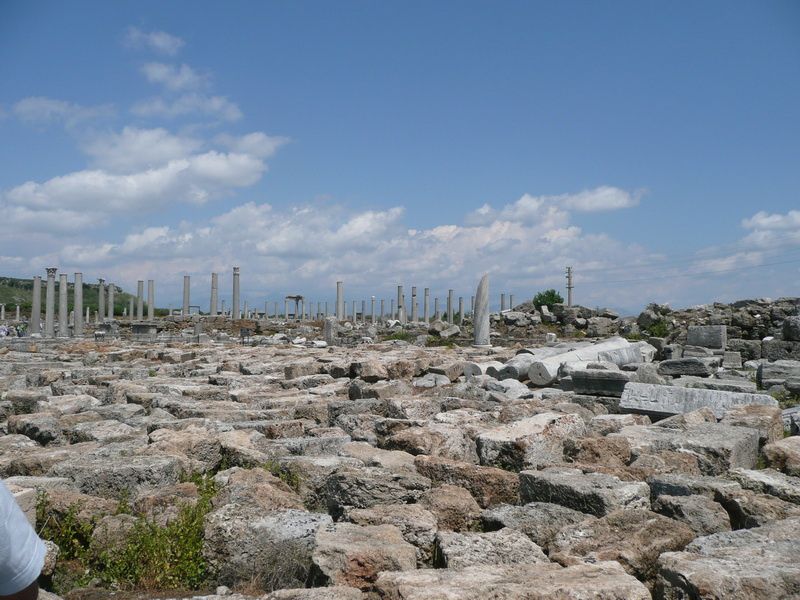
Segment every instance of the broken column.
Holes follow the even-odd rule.
[[[107,293],[107,314],[110,321],[114,321],[115,307],[115,302],[114,298],[115,292],[115,284],[109,283],[107,286],[108,295]]]
[[[233,269],[233,288],[232,311],[232,317],[235,321],[241,318],[240,305],[240,268],[236,265]]]
[[[58,268],[46,268],[47,276],[45,314],[45,335],[48,337],[55,337],[54,317],[55,307],[55,276]]]
[[[476,293],[475,309],[473,321],[474,332],[473,345],[479,347],[487,347],[491,345],[490,339],[489,318],[489,285],[488,274],[484,274],[479,283]]]
[[[218,273],[211,273],[211,287],[210,308],[210,312],[209,310],[211,316],[216,316],[217,312],[218,298]]]
[[[453,325],[454,321],[454,307],[453,303],[454,295],[454,290],[449,288],[447,299],[447,322]]]
[[[735,406],[752,405],[778,406],[777,400],[766,394],[735,392],[707,389],[678,387],[631,382],[626,384],[619,405],[622,410],[653,415],[661,417],[691,412],[703,408],[710,408],[718,419],[722,418],[727,410]]]
[[[529,369],[528,377],[535,385],[542,386],[549,385],[558,378],[559,369],[563,363],[582,361],[593,361],[598,360],[598,355],[602,352],[626,347],[631,344],[625,339],[618,336],[602,342],[553,356],[547,357],[532,363]]]
[[[150,279],[147,283],[147,291],[148,321],[152,322],[154,319],[154,306],[155,302],[154,297],[154,280]]]
[[[343,282],[337,280],[336,285],[336,316],[337,320],[341,322],[345,320],[345,307],[343,293]]]
[[[137,308],[136,316],[137,320],[142,321],[144,318],[144,280],[137,280],[137,293],[136,310]]]
[[[97,317],[96,321],[98,324],[104,321],[106,313],[105,312],[105,280],[102,278],[98,278],[98,306]]]
[[[185,275],[183,279],[183,301],[182,306],[181,315],[185,317],[189,315],[190,297],[190,275]]]
[[[84,331],[83,308],[83,290],[82,273],[74,273],[74,318],[73,335],[78,336],[82,336]]]
[[[34,276],[33,281],[33,295],[32,302],[31,323],[30,328],[32,333],[39,334],[41,331],[41,276]]]
[[[58,277],[58,337],[69,337],[69,312],[68,308],[69,304],[67,273],[61,273]]]

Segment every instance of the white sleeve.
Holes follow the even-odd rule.
[[[0,482],[0,595],[9,595],[23,590],[37,579],[43,566],[46,549],[4,483]]]

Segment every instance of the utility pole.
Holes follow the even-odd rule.
[[[567,303],[568,307],[572,307],[572,292],[574,287],[573,284],[573,275],[571,266],[566,266],[566,271],[567,287],[566,285],[567,293]]]

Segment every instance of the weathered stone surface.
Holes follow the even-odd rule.
[[[520,480],[520,496],[523,502],[544,502],[555,503],[582,512],[597,516],[602,516],[621,508],[650,508],[650,491],[647,483],[623,481],[614,476],[601,473],[584,473],[577,469],[557,468],[548,468],[541,471],[523,471],[519,474]]]
[[[681,550],[696,536],[688,526],[647,510],[628,509],[613,512],[601,518],[568,526],[559,532],[551,547],[550,559],[565,565],[587,562],[591,563],[608,560],[618,561],[628,573],[643,581],[652,581],[656,575],[658,558],[663,552]]]
[[[733,407],[726,411],[720,423],[726,425],[751,428],[759,431],[759,445],[775,442],[783,438],[784,428],[781,409],[777,406],[755,405],[742,405]]]
[[[572,372],[571,376],[575,393],[580,394],[621,397],[626,384],[631,380],[633,374],[623,371],[604,370],[596,369],[580,369]]]
[[[393,504],[391,505],[379,505],[366,509],[352,509],[347,512],[347,518],[350,522],[360,525],[393,525],[401,531],[404,540],[416,547],[418,565],[431,565],[435,536],[438,528],[436,515],[417,504]]]
[[[392,573],[382,573],[376,583],[376,588],[381,595],[389,600],[437,600],[441,599],[482,600],[489,598],[496,600],[549,600],[555,598],[562,600],[584,600],[590,598],[609,600],[650,600],[650,594],[644,585],[626,573],[618,563],[604,562],[594,565],[577,565],[566,568],[550,563],[523,565],[497,565],[468,567],[461,569],[430,569]]]
[[[772,443],[764,447],[763,452],[768,465],[788,475],[796,477],[800,477],[800,437],[796,436],[792,436]]]
[[[416,568],[416,549],[403,539],[401,531],[393,525],[373,525],[365,526],[347,523],[338,523],[319,529],[316,534],[315,547],[312,558],[315,568],[319,573],[319,579],[327,583],[367,590],[371,589],[380,571],[395,571],[412,570]]]
[[[800,504],[800,477],[794,477],[786,475],[773,469],[750,470],[744,469],[733,469],[727,476],[746,489],[774,496],[788,502]]]
[[[752,394],[677,387],[656,385],[632,382],[627,384],[620,400],[619,406],[622,410],[639,412],[652,415],[663,416],[690,412],[706,407],[711,408],[719,420],[723,418],[726,411],[736,406],[756,404],[767,406],[777,406],[777,401],[769,395],[763,394]]]
[[[504,528],[512,529],[522,532],[542,548],[548,550],[557,533],[565,527],[591,518],[589,515],[557,504],[542,502],[533,502],[521,506],[517,506],[505,504],[484,510],[481,517],[484,530],[493,531]]]
[[[763,362],[759,364],[756,375],[757,384],[763,389],[768,389],[777,385],[783,385],[787,379],[800,377],[800,360],[777,360],[774,362]]]
[[[514,473],[495,467],[480,466],[436,457],[424,456],[417,456],[414,463],[419,473],[437,484],[450,484],[460,486],[468,490],[482,508],[488,507],[503,503],[517,503],[519,498],[519,477]]]
[[[796,361],[800,360],[800,342],[794,341],[787,341],[774,339],[768,340],[766,339],[762,341],[762,357],[770,361],[791,360]]]
[[[706,348],[717,349],[725,349],[727,345],[727,327],[724,325],[709,325],[705,326],[688,326],[687,344]]]
[[[428,510],[436,516],[439,531],[466,531],[474,529],[481,515],[481,508],[469,492],[465,488],[448,484],[442,484],[427,491],[419,498],[419,504]]]
[[[298,510],[282,510],[265,513],[260,510],[232,503],[226,504],[210,513],[206,518],[203,554],[219,582],[228,585],[250,582],[265,585],[276,584],[280,587],[296,587],[303,584],[311,564],[311,554],[317,529],[331,523],[330,516]]]
[[[516,530],[504,528],[494,532],[483,533],[473,532],[458,533],[441,531],[437,533],[435,544],[435,565],[445,568],[459,568],[480,565],[515,564],[525,564],[549,562],[541,548],[524,534]]]
[[[684,551],[663,553],[659,559],[659,572],[654,597],[669,600],[679,600],[690,598],[705,600],[724,598],[759,599],[764,598],[787,598],[796,597],[800,588],[800,563],[796,560],[800,549],[800,519],[790,519],[754,529],[720,533],[699,538],[687,546]]]
[[[658,367],[658,371],[659,375],[679,376],[685,375],[707,377],[716,372],[716,368],[712,366],[708,360],[695,357],[679,358],[665,360],[660,363]]]
[[[696,536],[703,536],[724,531],[730,531],[731,525],[729,515],[722,506],[707,496],[700,495],[672,496],[664,494],[655,499],[653,503],[653,511],[670,518],[681,522],[689,526],[694,532]]]
[[[380,504],[387,504],[416,502],[419,498],[431,485],[430,479],[417,474],[392,472],[378,467],[340,467],[327,478],[324,494],[326,503],[331,514],[336,516],[342,514],[344,507],[367,508]]]
[[[288,589],[278,590],[264,596],[262,600],[362,600],[364,596],[360,589],[344,586],[331,586],[322,588],[310,588]],[[236,596],[226,595],[217,600],[237,600]]]
[[[616,433],[608,434],[612,437],[625,437],[629,442],[633,456],[637,457],[643,454],[657,454],[667,451],[690,453],[696,457],[701,472],[707,475],[717,475],[734,468],[754,468],[757,459],[759,435],[757,430],[741,427],[735,427],[713,423],[702,423],[679,429],[655,426],[633,426],[624,428]]]
[[[476,439],[478,454],[481,465],[496,466],[516,471],[526,467],[539,466],[561,462],[563,453],[563,442],[566,438],[580,436],[585,432],[585,425],[582,419],[574,414],[542,413],[507,425],[493,428],[480,434]]]
[[[790,341],[800,342],[800,316],[789,316],[783,321],[782,330],[783,340]]]

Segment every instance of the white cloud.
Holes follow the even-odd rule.
[[[749,218],[742,220],[742,226],[747,229],[776,231],[774,230],[800,230],[800,210],[791,210],[786,214],[771,214],[761,211]]]
[[[222,134],[217,137],[217,142],[235,152],[246,154],[263,158],[268,158],[274,155],[279,148],[290,141],[289,138],[280,136],[269,136],[262,132],[255,132],[239,136],[234,136],[227,134]]]
[[[4,196],[7,205],[27,207],[36,210],[68,209],[93,211],[98,214],[133,212],[156,208],[170,202],[180,202],[200,204],[231,189],[249,186],[256,182],[267,168],[262,160],[247,155],[210,151],[186,158],[171,160],[162,166],[128,174],[116,174],[101,170],[83,170],[56,177],[41,183],[29,181],[6,192]]]
[[[22,121],[34,124],[62,123],[70,127],[89,120],[113,116],[115,111],[112,105],[84,106],[61,100],[44,97],[26,97],[15,103],[12,109],[15,116]]]
[[[186,115],[198,115],[221,119],[227,121],[236,121],[242,117],[242,113],[238,106],[223,96],[210,96],[194,93],[182,95],[174,100],[168,101],[159,97],[152,98],[136,103],[131,109],[134,114],[144,117],[156,117],[173,118]]]
[[[175,159],[184,158],[201,148],[203,144],[201,140],[190,137],[175,135],[162,128],[144,129],[128,126],[121,131],[95,135],[83,144],[83,149],[92,159],[92,166],[118,173],[128,173],[156,167]]]
[[[143,48],[170,56],[174,55],[186,44],[182,39],[162,31],[145,32],[135,27],[129,27],[125,36],[125,43],[128,47],[137,48]]]
[[[568,209],[585,212],[613,211],[638,205],[643,192],[639,191],[632,193],[612,186],[601,186],[590,190],[585,190],[573,195],[554,196],[555,200]]]
[[[207,75],[200,74],[187,65],[183,64],[179,66],[156,62],[145,63],[140,69],[149,82],[162,85],[171,91],[176,91],[193,90],[201,88],[207,85],[209,79]]]

